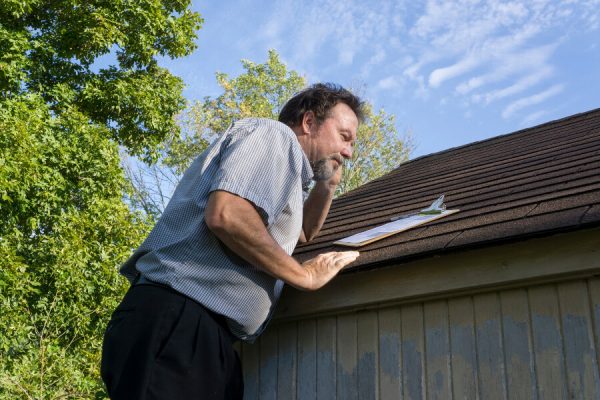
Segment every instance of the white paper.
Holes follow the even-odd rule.
[[[339,242],[350,244],[358,244],[386,234],[403,231],[449,214],[456,212],[458,210],[446,210],[438,214],[429,215],[413,214],[371,229],[345,238],[338,241]]]

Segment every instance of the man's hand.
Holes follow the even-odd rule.
[[[337,165],[331,178],[324,182],[329,186],[329,187],[335,191],[335,190],[341,181],[343,173],[343,159],[340,157],[339,163]]]
[[[332,252],[321,254],[307,261],[302,264],[308,275],[307,287],[299,289],[312,290],[316,290],[322,287],[338,274],[340,270],[358,258],[360,252],[354,251],[347,251],[343,252]]]
[[[316,181],[315,185],[304,205],[303,230],[299,242],[304,242],[312,240],[319,232],[324,222],[329,210],[336,189],[342,178],[343,167],[342,166],[343,160],[340,155],[339,162],[333,162],[336,166],[334,172],[328,180]]]

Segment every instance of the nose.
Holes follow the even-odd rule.
[[[352,146],[348,145],[349,146],[345,146],[340,153],[345,159],[350,159],[352,156],[353,151],[352,150]]]

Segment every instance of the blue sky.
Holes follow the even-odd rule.
[[[191,100],[220,94],[213,75],[217,70],[234,76],[242,72],[240,58],[264,63],[268,49],[275,49],[287,65],[305,76],[309,82],[330,81],[354,88],[375,106],[395,115],[399,133],[410,131],[416,145],[412,158],[495,136],[600,107],[600,0],[432,1],[298,0],[259,1],[243,0],[220,1],[193,0],[193,9],[200,12],[206,22],[198,34],[198,48],[192,56],[176,60],[166,60],[161,63],[184,80],[187,85],[184,95]]]

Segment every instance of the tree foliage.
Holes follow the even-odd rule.
[[[9,399],[24,398],[89,398],[103,393],[98,374],[101,340],[109,315],[124,292],[126,282],[118,276],[116,267],[140,241],[147,227],[143,220],[132,214],[122,200],[124,181],[117,145],[109,140],[107,128],[97,124],[88,124],[85,116],[74,110],[65,111],[61,116],[55,118],[40,96],[33,95],[5,101],[0,112],[0,212],[3,220],[0,226],[0,369],[0,397]]]
[[[158,216],[167,202],[169,189],[174,187],[182,173],[200,153],[205,150],[215,137],[225,131],[233,120],[251,116],[277,119],[280,110],[287,100],[307,85],[306,79],[296,72],[287,68],[275,51],[271,50],[265,63],[259,64],[242,59],[243,73],[233,79],[224,73],[216,73],[216,80],[224,92],[216,98],[208,97],[191,105],[178,116],[179,123],[182,128],[181,133],[169,139],[158,163],[150,166],[129,169],[128,178],[133,183],[130,202],[152,216]],[[338,196],[388,172],[407,159],[412,149],[411,139],[409,135],[400,136],[397,131],[394,117],[381,110],[375,113],[370,103],[365,103],[365,120],[359,129],[352,159],[346,161],[342,181],[337,190]]]
[[[132,2],[125,0],[100,1],[96,0],[5,0],[0,3],[0,98],[5,100],[27,93],[38,93],[56,115],[69,108],[75,107],[92,122],[105,125],[111,137],[135,154],[142,154],[151,159],[157,146],[176,126],[171,117],[185,105],[181,95],[182,81],[157,65],[156,56],[179,57],[190,53],[194,48],[195,30],[199,28],[202,21],[199,15],[188,10],[190,0],[143,0]],[[117,63],[98,69],[94,62],[102,55],[112,55]]]
[[[121,167],[119,149],[151,159],[159,154],[161,143],[178,128],[172,116],[184,106],[181,80],[157,65],[156,56],[178,57],[190,53],[194,47],[195,30],[200,26],[201,18],[188,10],[189,0],[91,1],[67,0],[6,0],[0,3],[0,216],[0,399],[106,398],[99,375],[99,365],[103,332],[110,315],[126,289],[126,281],[118,275],[117,268],[146,235],[149,226],[146,216],[131,211],[122,198],[129,187]],[[100,55],[114,55],[115,63],[102,69],[93,63]]]
[[[306,85],[306,80],[295,71],[288,71],[286,65],[279,60],[279,56],[274,50],[270,50],[267,61],[261,65],[248,60],[241,60],[245,72],[237,77],[231,79],[226,73],[216,73],[217,82],[224,92],[216,98],[206,97],[202,102],[197,102],[180,114],[179,120],[183,135],[177,136],[170,142],[164,157],[165,165],[175,168],[177,173],[182,173],[196,156],[202,152],[215,137],[225,131],[234,120],[249,117],[259,117],[277,119],[280,110],[287,100]]]

